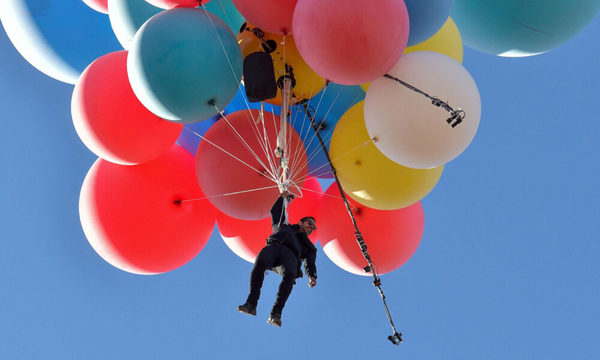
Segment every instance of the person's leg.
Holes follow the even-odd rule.
[[[260,251],[255,261],[254,267],[251,272],[250,281],[250,292],[246,301],[246,303],[256,307],[258,301],[266,270],[274,267],[278,257],[278,246],[267,246]]]
[[[272,309],[271,314],[273,317],[280,318],[283,309],[295,283],[297,271],[297,264],[298,260],[291,250],[283,246],[279,258],[279,262],[283,269],[282,280],[279,287],[275,303]]]

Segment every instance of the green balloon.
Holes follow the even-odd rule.
[[[242,55],[235,36],[225,23],[216,16],[202,9],[192,8],[176,8],[160,12],[149,19],[137,32],[129,50],[127,65],[127,71],[132,89],[142,104],[153,113],[165,119],[181,123],[196,122],[210,118],[225,108],[237,92],[242,74]]]
[[[451,16],[457,24],[465,44],[477,50],[494,55],[513,57],[528,56],[546,52],[566,42],[584,28],[593,19],[600,9],[600,0],[456,0]]]
[[[205,9],[216,15],[227,24],[228,27],[236,34],[238,33],[241,26],[245,21],[244,17],[242,16],[234,5],[232,0],[213,0],[204,5]]]

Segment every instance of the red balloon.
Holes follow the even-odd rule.
[[[217,226],[220,234],[223,240],[230,250],[238,256],[247,261],[253,263],[260,250],[266,245],[266,239],[272,232],[270,217],[258,220],[244,220],[233,218],[219,211],[217,213]]]
[[[214,226],[216,214],[211,204],[206,199],[180,203],[179,200],[197,199],[204,197],[196,182],[193,156],[175,144],[168,152],[153,161],[140,165],[126,166],[114,164],[101,159],[97,160],[90,169],[83,183],[80,196],[79,208],[80,218],[85,235],[93,248],[101,257],[112,265],[122,270],[139,274],[152,274],[168,272],[185,264],[197,255],[208,241]]]
[[[238,10],[248,21],[266,32],[282,34],[290,34],[292,31],[292,20],[295,7],[298,0],[233,0],[235,6]]]
[[[227,115],[212,126],[204,135],[204,140],[200,142],[196,155],[196,169],[199,185],[217,209],[232,217],[245,220],[259,220],[268,215],[271,207],[279,192],[275,181],[268,176],[272,165],[277,167],[280,159],[273,156],[281,120],[274,114],[264,111],[264,124],[255,122],[259,119],[260,110],[242,110]],[[290,172],[291,180],[301,187],[306,175],[306,153],[301,139],[293,128],[287,123],[288,145],[290,156]],[[263,129],[266,130],[266,143],[263,136]],[[268,161],[267,152],[272,161]]]
[[[424,230],[424,217],[422,205],[418,202],[406,208],[388,211],[372,209],[353,201],[349,198],[355,218],[378,274],[389,273],[402,265],[412,256],[419,246]],[[340,195],[335,182],[328,189],[321,199],[319,213],[328,215],[326,221],[322,221],[320,228],[320,241],[325,253],[338,267],[355,274],[370,276],[362,270],[367,265],[355,237],[355,230]]]
[[[98,58],[82,73],[73,91],[71,106],[74,126],[82,142],[98,156],[111,162],[126,165],[142,163],[152,160],[170,149],[182,131],[183,125],[167,121],[153,114],[140,103],[130,86],[127,74],[127,51],[117,51]]]
[[[382,76],[398,62],[407,44],[409,31],[409,21],[407,9],[404,1],[392,0],[363,1],[349,0],[303,0],[298,2],[293,18],[293,32],[297,48],[305,61],[314,71],[323,77],[334,82],[347,85],[355,85],[367,83]]]
[[[108,14],[108,0],[83,0],[83,2],[93,9],[99,12],[106,14]]]
[[[211,0],[145,0],[149,3],[157,7],[165,9],[169,9],[179,7],[190,7],[194,8],[207,3]]]
[[[289,222],[292,224],[298,223],[300,219],[306,216],[313,216],[316,221],[317,228],[319,228],[319,217],[318,210],[323,190],[317,179],[312,177],[307,177],[302,188],[302,198],[297,198],[291,201],[289,208]],[[312,242],[316,244],[318,237],[318,229],[313,231],[309,237]],[[296,190],[290,189],[294,192]]]
[[[219,232],[225,243],[236,255],[249,262],[253,263],[260,250],[265,246],[267,237],[272,233],[271,218],[269,217],[259,220],[242,220],[231,217],[221,212],[217,212],[217,224]],[[292,224],[297,223],[304,216],[311,215],[318,219],[316,215],[318,204],[322,191],[320,184],[315,178],[307,178],[302,189],[304,196],[296,199],[291,202],[289,208],[289,222]],[[314,245],[317,241],[317,231],[314,231],[309,237]]]

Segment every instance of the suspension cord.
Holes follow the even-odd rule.
[[[355,230],[355,237],[363,255],[368,264],[364,269],[365,273],[371,271],[373,278],[373,284],[377,289],[382,299],[386,314],[393,331],[392,335],[388,336],[388,338],[395,346],[402,342],[402,334],[397,331],[392,319],[390,313],[386,300],[386,298],[381,287],[381,282],[380,277],[376,274],[376,269],[367,250],[367,246],[357,224],[352,211],[350,205],[344,192],[328,152],[325,144],[319,132],[319,125],[317,125],[313,116],[306,102],[303,102],[304,109],[309,119],[318,139],[329,164],[336,183],[338,187],[339,191],[352,222]]]
[[[450,117],[446,121],[453,129],[462,122],[466,116],[465,111],[459,108],[455,110],[446,102],[436,97],[432,96],[413,86],[389,74],[385,74],[384,77],[395,81],[409,89],[422,95],[431,100],[432,104],[438,107],[442,108],[450,113]]]

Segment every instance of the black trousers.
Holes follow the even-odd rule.
[[[267,246],[260,251],[255,261],[250,278],[250,292],[247,299],[248,304],[256,305],[258,301],[266,270],[276,268],[277,272],[282,276],[282,280],[280,284],[275,302],[271,312],[272,315],[281,316],[282,311],[295,283],[298,264],[298,260],[294,253],[287,247],[277,244],[273,244]]]

